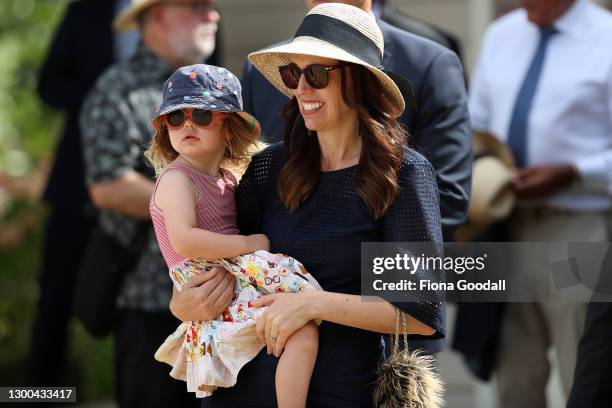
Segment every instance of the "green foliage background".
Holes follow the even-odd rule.
[[[23,176],[35,170],[40,160],[51,157],[62,125],[62,113],[52,111],[43,105],[35,91],[38,71],[57,25],[61,21],[68,0],[0,0],[0,174]],[[46,211],[41,204],[22,199],[13,201],[9,209],[3,216],[5,220],[24,213],[32,213],[36,218],[36,226],[17,247],[10,250],[0,249],[0,386],[16,385],[22,383],[23,372],[38,295],[38,283],[42,246],[42,227]],[[90,338],[77,323],[73,321],[70,330],[69,358],[65,382],[78,387],[77,393],[79,401],[112,398],[112,352],[110,339],[101,341]]]

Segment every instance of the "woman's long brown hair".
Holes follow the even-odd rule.
[[[359,132],[363,142],[357,173],[357,191],[368,207],[375,219],[380,218],[392,203],[398,191],[398,173],[403,155],[403,147],[406,142],[407,134],[398,122],[386,112],[390,110],[390,101],[386,98],[376,77],[365,68],[359,65],[352,64],[341,70],[341,85],[343,101],[358,112]],[[286,161],[279,174],[277,186],[280,198],[287,209],[294,210],[307,199],[316,187],[320,175],[321,153],[316,136],[311,136],[306,128],[295,96],[285,105],[283,116],[285,120],[284,145]],[[345,74],[345,69],[350,69],[350,77]]]

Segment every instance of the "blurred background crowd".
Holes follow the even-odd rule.
[[[76,319],[70,319],[75,272],[89,229],[96,219],[95,205],[89,202],[82,172],[73,171],[83,167],[78,120],[82,102],[97,78],[111,63],[128,59],[135,54],[140,38],[136,31],[111,32],[112,20],[130,4],[130,0],[1,0],[0,8],[0,385],[77,385],[80,404],[114,400],[115,392],[113,340],[109,337],[93,338]],[[374,13],[392,24],[448,47],[459,56],[464,69],[474,130],[495,133],[496,123],[521,127],[520,115],[514,111],[499,120],[495,107],[505,106],[503,101],[493,101],[497,91],[489,89],[492,72],[503,69],[503,54],[495,54],[508,43],[510,47],[520,48],[508,33],[487,32],[490,23],[523,5],[520,0],[390,0],[373,2]],[[238,76],[242,76],[246,54],[291,36],[312,1],[294,0],[218,0],[213,4],[217,14],[216,45],[206,57],[209,63],[226,67]],[[447,407],[496,406],[496,392],[490,382],[491,370],[450,350],[455,328],[456,305],[449,305],[450,334],[449,349],[438,354],[439,366],[448,383]],[[564,406],[569,388],[563,373],[563,356],[551,354],[553,376],[545,384],[549,407]],[[540,39],[535,55],[531,51],[525,56],[526,78],[538,82],[537,54],[543,54],[546,46]],[[602,61],[610,60],[612,49],[594,42],[592,46],[602,53]],[[41,321],[41,316],[55,308],[64,309],[64,315]],[[560,67],[557,76],[576,71],[577,60]],[[578,169],[596,178],[598,169],[583,163]],[[51,266],[65,272],[45,280],[45,269]],[[519,235],[522,241],[548,240],[547,236]],[[550,315],[554,320],[579,312],[563,310]],[[529,365],[524,356],[505,356],[507,360]],[[529,106],[534,95],[521,89],[521,96]],[[570,197],[569,209],[582,208],[580,200]],[[612,10],[612,1],[602,0],[592,2]],[[516,87],[524,78],[513,79],[511,72],[506,79]],[[465,237],[473,239],[478,235],[464,228]],[[612,112],[612,96],[607,95],[608,113]],[[591,198],[585,206],[597,206],[596,199]],[[495,85],[503,84],[505,76],[502,72]],[[66,161],[55,161],[61,155]]]

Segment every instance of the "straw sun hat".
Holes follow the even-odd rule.
[[[395,117],[400,116],[406,106],[398,83],[404,92],[412,93],[408,81],[390,72],[384,71],[382,67],[384,44],[382,32],[372,17],[364,11],[353,6],[337,3],[324,3],[313,8],[304,18],[293,39],[286,43],[254,52],[249,55],[249,60],[272,84],[288,97],[293,97],[293,91],[284,85],[279,72],[279,67],[290,63],[290,53],[328,58],[364,66],[377,78],[381,85],[380,90],[393,107],[391,114]],[[409,102],[413,102],[411,97]]]
[[[113,23],[114,30],[119,31],[139,30],[138,17],[141,13],[154,4],[162,2],[167,0],[132,0],[131,4],[122,11],[116,18]]]
[[[474,162],[472,173],[472,192],[468,212],[468,222],[457,230],[455,238],[460,241],[471,240],[483,233],[492,225],[505,219],[510,215],[514,207],[516,199],[512,186],[512,182],[515,176],[515,163],[510,148],[496,137],[487,133],[475,132],[472,139],[473,143]]]

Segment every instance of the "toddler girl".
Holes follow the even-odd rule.
[[[267,236],[260,234],[246,236],[240,235],[236,224],[236,209],[234,193],[237,181],[226,166],[244,164],[254,150],[260,127],[254,117],[243,111],[240,82],[232,73],[223,68],[199,64],[179,68],[164,84],[163,101],[153,121],[157,133],[146,153],[148,159],[155,166],[158,178],[150,205],[150,210],[158,241],[175,287],[179,291],[194,274],[205,273],[216,266],[222,266],[236,276],[235,294],[230,307],[215,320],[183,322],[156,352],[155,359],[173,365],[170,375],[186,381],[188,389],[201,397],[210,395],[217,387],[228,387],[235,384],[239,370],[260,352],[264,345],[255,334],[255,321],[264,309],[251,307],[251,302],[265,294],[320,289],[319,285],[297,260],[281,254],[270,254]],[[291,336],[278,363],[276,375],[277,400],[280,407],[305,407],[308,389],[318,347],[318,332],[315,323],[311,322]]]

